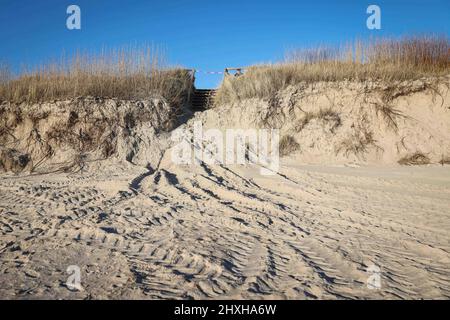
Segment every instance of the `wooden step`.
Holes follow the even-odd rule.
[[[193,110],[196,111],[201,111],[206,110],[212,103],[217,90],[214,89],[195,89],[193,95],[191,99],[191,105]]]

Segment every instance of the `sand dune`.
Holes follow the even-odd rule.
[[[262,176],[257,165],[179,165],[172,162],[169,136],[162,123],[174,128],[167,104],[150,101],[146,103],[105,100],[70,101],[46,104],[50,115],[38,116],[42,106],[4,106],[6,147],[28,154],[30,162],[20,167],[5,154],[3,167],[33,171],[16,174],[9,172],[0,174],[0,298],[177,299],[348,299],[393,299],[450,298],[450,166],[437,164],[450,154],[449,136],[450,114],[448,85],[428,86],[418,82],[400,88],[401,94],[379,86],[371,89],[359,83],[318,84],[299,88],[289,88],[282,94],[279,107],[272,110],[268,102],[249,100],[238,106],[224,106],[196,114],[183,126],[189,129],[194,121],[201,121],[205,128],[262,128],[260,120],[275,120],[281,134],[299,142],[299,148],[283,159],[278,174]],[[398,160],[421,151],[431,164],[424,166],[399,166]],[[67,267],[75,265],[81,269],[81,290],[69,291]],[[381,111],[380,98],[388,94],[390,109]]]

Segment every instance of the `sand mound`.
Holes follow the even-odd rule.
[[[270,100],[250,99],[241,101],[234,105],[220,105],[195,118],[202,121],[205,128],[280,128],[280,155],[289,155],[304,163],[327,164],[345,163],[372,164],[380,164],[415,163],[404,159],[420,159],[418,165],[426,162],[437,163],[450,156],[450,77],[444,78],[386,84],[378,82],[344,82],[328,83],[322,82],[289,87]]]
[[[401,164],[406,165],[436,163],[446,163],[450,157],[450,77],[387,84],[378,82],[343,82],[306,84],[288,87],[269,100],[255,99],[244,100],[234,105],[221,105],[202,113],[197,113],[187,124],[200,120],[205,128],[214,128],[222,130],[229,128],[280,128],[280,152],[282,156],[290,156],[302,163],[323,164]],[[127,166],[132,165],[155,168],[169,145],[168,134],[176,125],[181,111],[162,100],[127,101],[114,99],[80,98],[75,100],[59,101],[31,105],[3,103],[0,107],[0,170],[18,172],[76,171],[89,168],[105,168],[104,160]]]
[[[0,106],[0,170],[19,172],[23,170],[35,172],[47,172],[57,170],[74,171],[102,165],[97,162],[104,160],[129,163],[147,167],[156,165],[165,146],[164,134],[175,126],[177,119],[177,111],[163,100],[128,101],[113,99],[80,98],[75,100],[59,101],[30,105],[23,104],[19,105],[5,103]]]

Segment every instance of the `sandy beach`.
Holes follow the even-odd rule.
[[[163,158],[158,169],[151,173],[141,170],[130,170],[83,175],[52,174],[21,177],[3,174],[0,179],[0,297],[9,299],[26,298],[67,298],[220,299],[238,298],[259,299],[331,299],[354,298],[360,299],[445,298],[450,297],[450,171],[448,166],[408,167],[301,166],[284,161],[277,176],[261,176],[255,166],[175,166]],[[70,291],[66,285],[68,265],[80,266],[82,291]],[[368,288],[368,279],[374,266],[380,269],[380,288]]]

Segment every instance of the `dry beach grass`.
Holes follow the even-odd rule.
[[[387,84],[397,81],[416,80],[425,77],[435,77],[444,76],[450,73],[450,40],[444,36],[419,36],[397,39],[380,39],[365,42],[359,41],[339,47],[323,47],[295,50],[288,53],[285,61],[276,64],[252,66],[248,69],[243,77],[227,77],[219,88],[216,100],[216,105],[238,102],[245,99],[254,98],[269,99],[275,97],[276,93],[292,85],[303,83],[351,81],[381,81]]]
[[[88,96],[132,100],[151,98],[163,98],[173,105],[179,103],[192,88],[192,80],[189,72],[181,68],[167,68],[163,51],[156,47],[144,46],[142,47],[124,47],[116,49],[103,50],[99,53],[94,54],[79,52],[71,57],[61,57],[59,61],[42,65],[29,70],[25,69],[17,76],[13,76],[7,65],[3,64],[0,68],[0,101],[6,101],[14,103],[34,103]]]

